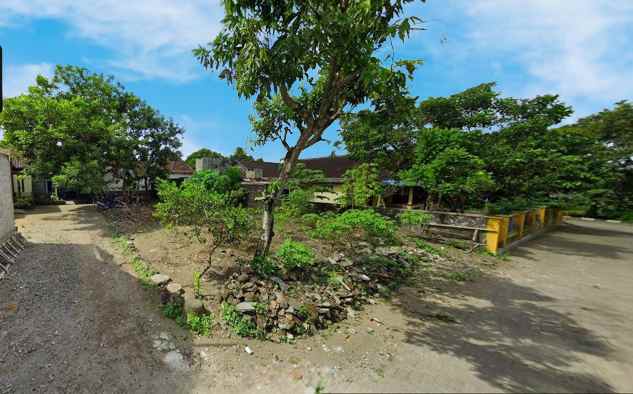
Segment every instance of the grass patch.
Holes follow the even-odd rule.
[[[131,264],[134,271],[138,277],[139,280],[144,287],[154,287],[153,283],[151,282],[151,278],[155,273],[147,263],[143,261],[140,257],[136,256],[131,260]]]

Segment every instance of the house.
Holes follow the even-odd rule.
[[[167,176],[169,180],[173,180],[179,182],[185,179],[189,178],[194,174],[194,170],[185,162],[180,159],[168,162],[165,168],[167,171]]]
[[[196,166],[196,171],[207,170],[222,170],[232,165],[238,166],[242,170],[243,178],[242,185],[248,193],[248,205],[254,205],[257,197],[261,196],[266,187],[279,176],[281,163],[258,160],[252,161],[242,161],[232,164],[228,159],[216,158],[197,159]],[[324,177],[323,191],[316,192],[311,202],[319,204],[338,205],[342,194],[345,172],[360,164],[346,155],[330,155],[330,156],[302,159],[297,162],[304,165],[306,169],[323,171]],[[409,187],[391,178],[388,173],[383,173],[381,177],[385,188],[385,192],[378,203],[385,206],[394,207],[416,207],[422,205],[426,196],[424,191],[417,187]]]
[[[178,158],[178,160],[170,161],[163,167],[166,171],[167,179],[180,183],[185,179],[189,178],[194,174],[194,170],[186,163]],[[151,186],[149,183],[149,179],[145,176],[145,172],[142,165],[139,163],[135,172],[134,176],[138,177],[135,191],[147,191],[151,190]],[[116,178],[109,172],[105,177],[106,186],[108,192],[119,192],[123,191],[123,181],[121,176]],[[133,171],[130,170],[131,175]]]
[[[327,156],[299,160],[298,163],[303,164],[306,169],[322,171],[325,177],[323,186],[326,190],[315,193],[312,203],[334,205],[339,204],[343,189],[344,177],[345,172],[360,164],[346,155],[331,155]],[[257,161],[242,162],[238,165],[243,169],[244,177],[243,185],[249,194],[249,203],[257,196],[261,194],[265,187],[279,175],[280,163]],[[383,173],[381,177],[386,189],[378,204],[393,207],[412,207],[422,205],[426,194],[418,187],[408,187],[390,177],[388,173]]]

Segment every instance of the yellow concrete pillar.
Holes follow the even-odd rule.
[[[494,217],[488,217],[486,221],[486,227],[488,231],[486,233],[486,248],[490,253],[497,254],[500,244],[500,236],[502,224],[502,218]]]
[[[538,213],[540,221],[539,228],[543,228],[545,226],[545,222],[546,208],[538,208]]]
[[[522,213],[515,216],[515,220],[517,228],[518,238],[516,239],[521,239],[523,236],[525,229],[525,223],[526,213]]]
[[[555,224],[559,225],[560,224],[562,223],[563,219],[563,212],[562,210],[557,208],[557,209],[554,210]]]
[[[408,202],[407,206],[409,209],[412,208],[413,204],[413,187],[410,187],[408,191]]]

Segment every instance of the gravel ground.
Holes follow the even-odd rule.
[[[161,354],[153,349],[151,336],[163,330],[174,329],[169,322],[163,321],[156,307],[149,302],[148,295],[131,276],[119,267],[104,245],[99,224],[100,217],[89,206],[43,207],[16,221],[30,244],[12,268],[10,277],[0,283],[0,392],[118,392],[181,392],[188,374],[172,370],[160,360]]]
[[[502,262],[497,275],[487,275],[472,282],[450,288],[407,287],[401,290],[390,303],[378,302],[338,328],[290,345],[223,337],[193,338],[159,313],[156,294],[141,287],[104,236],[102,217],[89,206],[43,207],[17,219],[17,224],[30,242],[7,280],[0,281],[0,392],[136,392],[175,393],[239,392],[312,393],[318,385],[333,392],[633,392],[633,241],[633,226],[576,221],[514,250],[510,262]],[[243,351],[247,345],[255,351],[251,356]]]

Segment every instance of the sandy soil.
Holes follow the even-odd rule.
[[[633,391],[633,285],[633,228],[625,225],[574,222],[514,250],[511,261],[501,262],[498,274],[487,274],[473,282],[449,286],[434,282],[402,289],[391,302],[377,302],[340,327],[292,344],[278,344],[227,337],[195,338],[159,314],[157,294],[140,286],[106,238],[103,218],[89,206],[64,206],[39,209],[17,219],[17,224],[30,242],[7,280],[0,282],[0,392],[181,392],[186,393],[227,392],[313,392],[318,385],[327,391],[368,392],[416,392],[581,391],[588,392]],[[184,361],[183,365],[166,362],[166,352],[155,348],[155,338],[160,332],[168,335]],[[250,346],[255,354],[244,353],[244,346]]]

